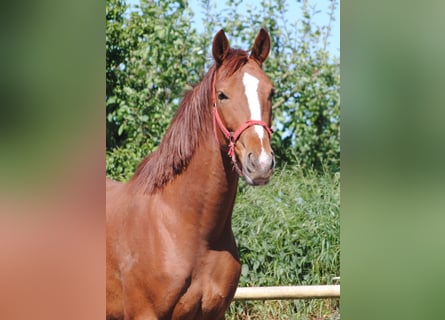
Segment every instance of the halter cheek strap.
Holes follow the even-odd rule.
[[[273,131],[264,121],[258,120],[248,120],[240,127],[234,132],[227,129],[222,120],[218,112],[216,104],[216,70],[213,77],[212,86],[212,94],[213,116],[213,127],[214,135],[217,141],[219,141],[218,138],[217,128],[218,126],[224,136],[228,141],[228,155],[231,159],[235,169],[237,173],[241,176],[243,176],[242,170],[239,168],[236,157],[235,148],[236,143],[243,132],[250,127],[256,125],[260,125],[265,129],[268,134],[270,139]]]

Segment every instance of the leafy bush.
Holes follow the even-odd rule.
[[[339,274],[339,175],[308,173],[304,174],[301,169],[290,168],[286,167],[275,174],[269,186],[262,188],[240,187],[233,217],[233,227],[242,261],[242,273],[240,281],[240,286],[294,285],[305,284],[325,284],[330,283],[331,279]]]
[[[158,146],[188,83],[199,82],[205,58],[203,54],[194,53],[199,42],[195,31],[191,30],[189,10],[179,2],[170,0],[156,1],[141,1],[136,11],[128,12],[124,0],[107,0],[107,56],[106,75],[107,165],[107,174],[115,179],[126,180],[132,175],[136,166],[148,153]]]
[[[242,183],[238,195],[233,217],[233,227],[242,263],[242,272],[239,286],[247,286],[306,285],[311,284],[332,284],[333,277],[339,276],[340,268],[339,205],[339,192],[340,174],[306,172],[295,166],[288,166],[276,172],[270,184],[261,188],[251,188]],[[300,307],[306,303],[305,309],[306,314],[312,311],[309,307],[321,301],[303,302],[284,301],[280,303],[268,303],[270,308],[264,308],[264,302],[236,302],[232,304],[230,315],[260,314],[259,319],[264,319],[266,315],[280,310],[281,316],[276,319],[285,319],[284,315],[296,315],[295,307],[300,313]],[[333,308],[333,302],[320,302]],[[312,308],[319,311],[320,307]]]

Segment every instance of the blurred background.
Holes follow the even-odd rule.
[[[325,156],[324,150],[336,150],[337,134],[331,143],[323,139],[320,156],[313,156],[303,145],[317,146],[315,139],[301,131],[318,127],[298,122],[299,119],[311,120],[313,114],[308,112],[303,117],[292,112],[301,112],[310,101],[332,101],[320,98],[315,93],[328,93],[335,97],[336,91],[328,84],[338,80],[323,80],[326,74],[335,75],[339,57],[328,45],[324,51],[323,30],[317,42],[317,16],[329,14],[325,9],[316,14],[310,8],[327,8],[321,2],[309,2],[310,29],[300,13],[305,2],[288,2],[289,8],[297,8],[296,19],[285,14],[274,24],[267,18],[282,10],[278,2],[268,2],[260,8],[271,8],[271,11],[251,9],[259,23],[251,19],[242,22],[250,7],[239,2],[240,9],[216,17],[198,4],[180,2],[164,12],[185,12],[175,18],[174,34],[186,31],[191,40],[186,43],[177,35],[177,47],[184,50],[183,58],[203,61],[186,72],[181,67],[192,65],[169,48],[169,65],[178,68],[178,82],[173,85],[154,83],[147,90],[154,90],[158,95],[145,96],[164,102],[165,118],[159,118],[159,127],[143,125],[134,135],[129,127],[118,128],[133,111],[118,111],[119,101],[109,100],[107,74],[110,63],[106,59],[110,2],[53,0],[6,2],[0,12],[0,309],[5,319],[103,319],[105,306],[104,179],[106,162],[108,174],[126,180],[130,173],[111,165],[113,162],[130,169],[145,153],[155,148],[169,118],[187,86],[197,82],[211,62],[208,44],[222,21],[232,44],[243,48],[260,24],[270,29],[274,44],[282,42],[264,66],[278,88],[274,148],[282,145],[294,151],[281,154],[277,174],[269,187],[286,190],[241,188],[240,203],[273,204],[271,197],[264,202],[252,198],[268,190],[276,203],[283,199],[306,214],[313,204],[338,204],[338,162],[330,162],[336,156]],[[444,246],[444,1],[341,1],[341,315],[344,319],[436,319],[442,316],[442,289],[444,284],[441,274],[445,268]],[[260,243],[247,243],[243,249],[249,261],[271,242],[277,248],[269,227],[258,232],[269,237]],[[316,239],[314,230],[324,224],[311,219],[312,226],[294,217],[288,229],[311,234],[307,249]],[[290,309],[287,303],[282,310],[276,306],[255,307],[258,312],[278,310],[273,319],[294,319],[299,313],[285,316]],[[130,137],[137,137],[140,130],[152,134],[141,144],[141,151],[130,152],[130,146],[142,142]],[[293,94],[286,81],[294,81],[299,91],[313,92],[315,97]],[[317,185],[319,194],[332,195],[333,201],[318,201],[322,197],[312,190]],[[280,36],[281,24],[290,31],[289,42]],[[163,27],[165,19],[159,18],[148,28]],[[316,87],[316,66],[321,66],[320,87]],[[131,62],[137,71],[137,61],[149,61],[135,57]],[[188,27],[187,11],[195,11]],[[116,33],[127,28],[116,22]],[[130,25],[131,12],[125,13],[125,21]],[[245,264],[244,270],[256,270],[256,266]],[[286,79],[277,70],[290,71]],[[315,310],[333,310],[328,304]],[[305,273],[292,272],[291,278],[299,277]],[[141,58],[145,52],[133,44]],[[285,257],[304,256],[295,251]],[[170,88],[171,92],[158,92],[158,88]],[[284,271],[280,279],[284,283],[288,279]],[[294,183],[280,181],[283,175]],[[205,19],[200,30],[196,22]],[[336,132],[336,122],[333,128],[323,132]],[[241,21],[241,30],[232,22]],[[245,271],[243,281],[251,281]],[[144,25],[143,19],[131,26]],[[312,315],[309,308],[302,316]],[[241,34],[244,27],[249,26],[245,35]],[[116,117],[107,115],[114,109]],[[150,57],[161,56],[150,51]],[[265,221],[266,226],[278,220]],[[285,243],[282,248],[293,248]]]

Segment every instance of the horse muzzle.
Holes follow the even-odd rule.
[[[242,169],[243,175],[247,183],[251,185],[264,185],[268,183],[271,175],[272,175],[275,164],[275,159],[273,151],[267,152],[263,150],[257,155],[251,152],[246,153],[242,162]]]

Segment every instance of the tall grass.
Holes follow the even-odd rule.
[[[323,174],[310,171],[303,172],[299,167],[286,167],[277,171],[269,185],[261,188],[251,188],[241,182],[233,217],[233,227],[241,258],[242,270],[239,286],[269,286],[284,285],[329,284],[333,283],[332,277],[339,276],[340,257],[339,214],[340,197],[339,193],[340,175],[327,172]],[[334,314],[337,302],[330,300],[310,300],[304,301],[233,302],[227,314],[228,319],[323,319],[330,314]]]

